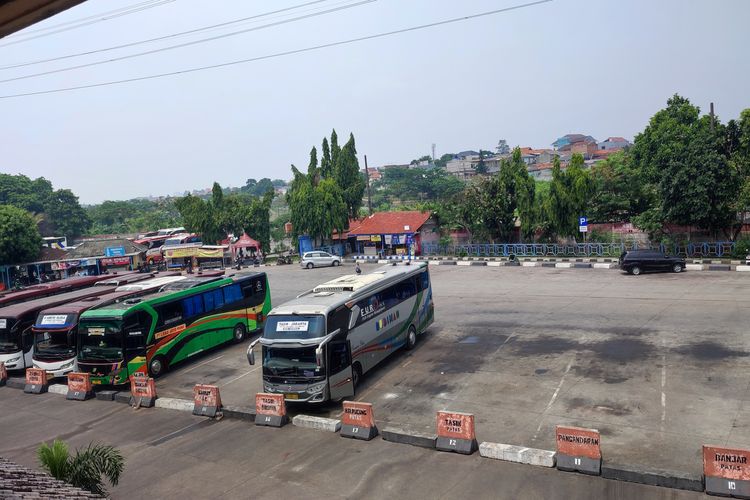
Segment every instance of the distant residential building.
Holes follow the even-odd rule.
[[[612,151],[621,150],[629,147],[632,145],[629,141],[622,137],[610,137],[603,141],[597,144],[599,150]]]
[[[464,181],[468,180],[477,175],[476,169],[480,162],[480,157],[479,153],[470,156],[467,151],[457,154],[456,158],[446,163],[446,171]],[[488,175],[499,172],[501,162],[504,156],[496,155],[490,155],[483,158],[486,169]]]
[[[466,150],[468,151],[463,151],[458,153],[454,155],[455,159],[466,159],[470,157],[476,156],[478,157],[479,156],[479,152],[471,150]]]

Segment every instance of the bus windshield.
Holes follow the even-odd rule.
[[[316,366],[315,346],[300,348],[276,347],[271,347],[263,346],[263,373],[267,376],[280,376],[309,378],[325,376],[325,368]]]
[[[41,359],[65,359],[74,357],[76,352],[75,345],[75,338],[71,329],[40,332],[34,333],[35,355]]]
[[[12,333],[7,329],[0,329],[0,353],[12,353],[20,350],[20,346],[18,344],[18,336]]]
[[[123,360],[123,354],[122,325],[120,321],[111,321],[107,322],[80,322],[78,340],[79,350],[78,359],[82,361],[91,360],[118,361]]]
[[[270,339],[308,339],[319,338],[325,336],[325,318],[321,315],[271,315],[267,318],[264,330],[263,337]]]

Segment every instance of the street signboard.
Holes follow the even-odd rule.
[[[125,249],[124,245],[119,247],[106,247],[105,250],[105,257],[121,257],[125,256]]]
[[[584,233],[588,231],[588,226],[587,217],[583,216],[585,217],[579,217],[579,232],[580,232]]]

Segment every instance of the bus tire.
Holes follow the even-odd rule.
[[[361,382],[362,374],[362,370],[361,365],[357,362],[355,362],[352,367],[352,384],[355,391],[356,391],[358,387]]]
[[[241,342],[245,339],[246,333],[246,329],[244,325],[242,324],[238,324],[234,327],[233,332],[233,338],[236,343],[240,343]]]
[[[166,360],[163,355],[158,355],[153,357],[149,363],[148,368],[149,375],[153,378],[157,378],[164,374],[168,370],[168,365]]]
[[[406,338],[405,348],[408,350],[412,350],[416,345],[417,337],[416,329],[412,324],[408,330]]]

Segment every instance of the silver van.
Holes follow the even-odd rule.
[[[342,263],[340,257],[321,251],[312,251],[310,252],[305,252],[300,259],[300,266],[304,268],[310,269],[314,267],[338,266]]]

